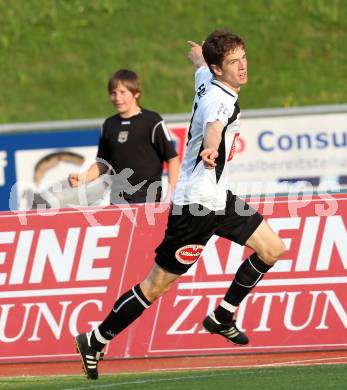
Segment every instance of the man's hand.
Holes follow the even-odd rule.
[[[83,184],[83,181],[80,175],[76,173],[72,173],[68,176],[68,180],[71,187],[77,187]]]
[[[216,166],[215,160],[218,156],[219,154],[217,153],[219,152],[214,149],[210,148],[205,148],[200,154],[200,155],[202,158],[203,163],[206,169],[214,169]]]
[[[202,66],[207,66],[202,53],[202,46],[192,41],[188,41],[186,42],[190,45],[190,49],[188,53],[188,59],[194,66],[196,70]]]

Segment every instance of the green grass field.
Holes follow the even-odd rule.
[[[272,368],[243,369],[239,370],[195,371],[180,373],[134,374],[104,375],[97,381],[87,381],[84,377],[76,376],[42,377],[25,378],[21,377],[5,379],[0,379],[0,388],[8,390],[30,389],[35,390],[45,389],[54,390],[114,389],[135,390],[209,390],[213,389],[224,390],[236,389],[243,390],[344,390],[347,382],[347,372],[346,365],[322,365],[320,366],[290,367]]]
[[[113,113],[105,88],[109,75],[118,67],[129,67],[138,72],[143,80],[143,105],[163,113],[189,112],[191,108],[192,90],[192,69],[187,60],[187,40],[201,41],[215,28],[226,27],[237,32],[246,39],[249,59],[249,84],[242,90],[241,101],[242,108],[279,107],[347,102],[347,74],[346,70],[347,56],[347,0],[253,0],[241,1],[219,0],[81,0],[0,0],[0,123],[104,117]]]

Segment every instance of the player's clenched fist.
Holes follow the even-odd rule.
[[[202,158],[205,168],[210,169],[212,169],[216,167],[215,159],[217,158],[219,154],[217,153],[219,152],[214,149],[210,148],[205,148],[200,154],[200,155]]]
[[[84,183],[80,175],[76,173],[73,173],[68,176],[68,180],[71,187],[77,187]]]

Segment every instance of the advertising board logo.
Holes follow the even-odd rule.
[[[305,132],[296,134],[284,133],[279,133],[272,130],[263,130],[258,136],[258,143],[259,149],[265,152],[271,152],[277,150],[283,151],[304,150],[318,150],[325,149],[335,150],[347,147],[347,132],[321,132],[313,133]]]
[[[175,256],[178,261],[184,264],[191,264],[198,260],[203,250],[204,246],[202,245],[191,244],[180,248],[176,251]]]

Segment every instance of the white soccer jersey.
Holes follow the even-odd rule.
[[[225,208],[226,202],[226,190],[231,179],[231,164],[239,131],[239,123],[240,111],[237,100],[239,95],[219,81],[215,80],[207,67],[200,67],[195,74],[195,87],[196,93],[194,101],[186,151],[182,165],[180,177],[174,193],[173,202],[179,205],[198,203],[212,210],[220,210]],[[224,126],[221,142],[218,151],[219,155],[216,161],[216,169],[206,169],[199,154],[204,149],[203,145],[207,124],[219,120]]]

